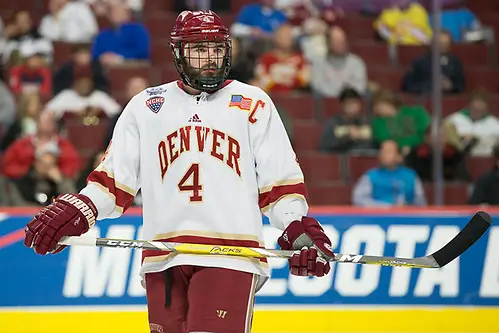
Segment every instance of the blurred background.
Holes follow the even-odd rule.
[[[233,63],[229,78],[259,86],[273,98],[303,170],[312,214],[320,220],[332,241],[334,252],[410,257],[428,255],[450,240],[480,207],[498,219],[499,184],[499,72],[496,34],[499,30],[499,0],[216,0],[0,0],[0,264],[0,333],[146,332],[145,293],[139,282],[140,251],[73,247],[56,256],[41,257],[23,247],[24,226],[54,195],[83,189],[88,174],[98,165],[110,140],[116,120],[131,97],[143,89],[178,79],[168,42],[175,19],[182,10],[212,9],[221,15],[232,36]],[[325,279],[291,277],[285,260],[269,260],[273,277],[257,295],[253,332],[268,333],[342,332],[499,333],[499,226],[493,226],[486,236],[461,257],[439,271],[356,265],[334,265]],[[104,237],[128,239],[141,237],[141,194],[121,219],[101,221],[91,232]],[[279,232],[264,219],[263,237],[266,247],[274,248]]]
[[[1,206],[42,206],[56,194],[82,189],[88,174],[98,162],[109,141],[115,122],[129,98],[144,88],[178,79],[167,40],[177,14],[184,9],[212,9],[219,12],[233,37],[233,65],[230,78],[257,85],[270,94],[278,108],[304,172],[311,205],[400,206],[499,204],[498,158],[499,122],[499,74],[496,33],[499,28],[499,2],[484,0],[421,0],[231,0],[196,1],[164,0],[15,0],[0,3],[0,52],[1,58],[0,105]],[[140,194],[134,204],[141,205]]]

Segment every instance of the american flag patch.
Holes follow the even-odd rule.
[[[160,97],[153,97],[149,98],[146,102],[146,106],[152,111],[157,114],[160,110],[165,100],[164,97],[158,96]]]
[[[252,99],[250,98],[245,98],[244,96],[240,95],[233,95],[231,96],[231,100],[229,106],[230,107],[237,107],[241,109],[242,110],[250,110],[252,102]]]

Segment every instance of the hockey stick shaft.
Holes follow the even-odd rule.
[[[481,211],[476,213],[464,228],[446,245],[432,254],[424,257],[412,258],[405,258],[351,254],[336,253],[333,262],[377,265],[419,268],[441,268],[458,257],[477,241],[488,229],[492,222],[490,215]],[[128,240],[105,238],[92,238],[85,236],[81,237],[65,237],[58,243],[62,245],[78,245],[104,247],[138,249],[174,252],[181,254],[214,255],[237,256],[251,258],[289,258],[293,255],[294,251],[244,247],[236,246],[181,243],[154,241]]]
[[[65,245],[90,246],[119,248],[138,249],[173,252],[181,254],[212,255],[221,255],[252,258],[289,258],[293,255],[294,251],[234,246],[168,242],[154,241],[132,240],[105,238],[75,237],[67,237],[58,244]],[[438,266],[435,261],[430,258],[416,258],[412,259],[391,257],[336,253],[332,262],[382,265],[389,266],[401,266],[419,268],[437,268]]]

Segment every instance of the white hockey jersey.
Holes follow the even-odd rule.
[[[101,164],[89,175],[87,185],[81,192],[91,198],[98,210],[98,220],[119,217],[131,204],[137,191],[141,190],[143,201],[143,239],[182,242],[259,247],[263,247],[262,224],[262,212],[268,216],[272,225],[282,230],[294,220],[299,220],[308,213],[303,175],[282,122],[272,101],[261,89],[236,81],[227,81],[221,89],[212,94],[204,93],[194,96],[185,92],[182,83],[178,81],[147,89],[131,99],[117,122],[111,142]],[[178,254],[144,250],[141,274],[160,271],[176,265],[193,265],[228,268],[258,274],[261,286],[269,275],[267,261],[247,258]]]

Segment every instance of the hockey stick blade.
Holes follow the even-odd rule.
[[[490,226],[492,221],[491,217],[486,212],[477,212],[461,232],[441,249],[425,257],[411,258],[406,258],[349,254],[336,253],[333,262],[363,264],[417,268],[441,268],[462,254],[482,236]],[[253,258],[290,258],[295,251],[220,245],[181,243],[154,241],[132,240],[88,237],[65,237],[58,243],[62,245],[75,245],[120,248],[138,249],[175,252],[181,254],[218,255],[235,256]]]
[[[463,253],[477,241],[488,229],[492,223],[492,219],[490,215],[482,211],[478,211],[465,227],[448,243],[444,247],[429,256],[435,260],[439,267],[443,267],[455,259]]]

